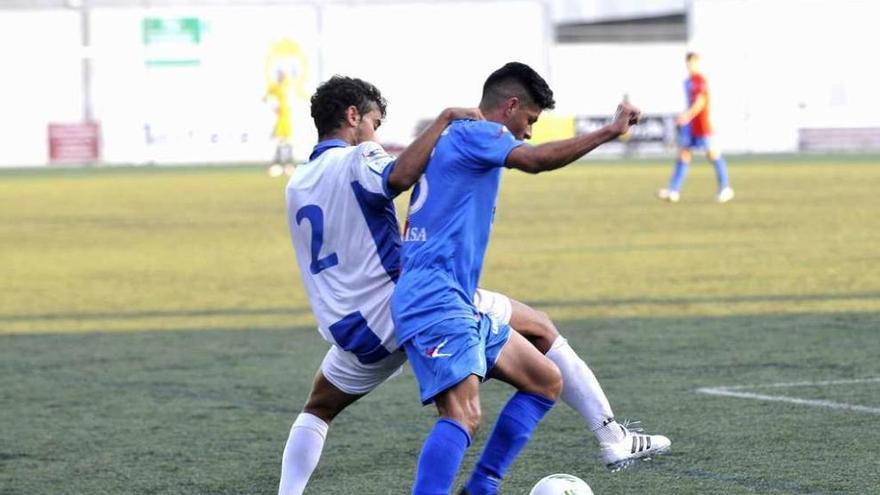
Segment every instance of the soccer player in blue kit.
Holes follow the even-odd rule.
[[[639,110],[625,102],[619,105],[612,123],[590,134],[535,146],[523,145],[542,111],[554,107],[553,93],[544,79],[527,65],[512,61],[490,75],[484,85],[479,107],[486,121],[460,120],[452,122],[438,140],[426,170],[411,198],[402,251],[402,272],[390,302],[398,341],[404,348],[418,381],[422,404],[435,403],[440,416],[423,445],[418,462],[413,494],[449,494],[455,476],[480,422],[479,382],[491,377],[512,384],[517,390],[502,410],[478,462],[462,493],[477,495],[498,493],[499,483],[545,414],[552,408],[561,390],[559,374],[552,362],[523,337],[491,316],[477,312],[472,296],[477,288],[493,219],[502,168],[516,168],[531,174],[551,170],[570,164],[602,144],[620,136],[639,120]]]
[[[451,119],[480,118],[479,109],[447,109],[395,160],[376,143],[376,131],[385,115],[385,101],[378,89],[359,79],[335,76],[320,86],[311,100],[313,117],[320,137],[309,162],[298,168],[289,181],[286,194],[292,240],[303,281],[321,334],[331,345],[317,373],[305,406],[292,425],[283,456],[278,495],[301,495],[320,459],[329,425],[343,410],[396,374],[405,361],[405,354],[398,350],[390,310],[390,301],[399,268],[400,235],[391,199],[418,181],[437,139]],[[599,442],[603,461],[613,470],[663,451],[670,444],[665,437],[630,432],[617,423],[604,392],[590,369],[559,333],[548,316],[502,294],[478,288],[473,297],[475,307],[528,338],[532,344],[558,366],[564,380],[561,399],[578,413]]]

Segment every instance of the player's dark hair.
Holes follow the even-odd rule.
[[[526,64],[515,62],[509,62],[491,74],[484,83],[480,106],[486,108],[494,107],[514,95],[527,103],[535,103],[542,109],[554,109],[555,103],[552,91],[547,83],[539,74]]]
[[[690,59],[696,58],[700,57],[699,56],[696,52],[691,51],[686,53],[686,61],[688,62],[692,60]]]
[[[356,78],[336,75],[321,84],[311,98],[311,114],[320,138],[334,131],[340,127],[345,118],[345,113],[348,107],[355,106],[362,116],[369,112],[371,102],[377,106],[383,118],[385,116],[387,103],[378,88],[370,83]]]

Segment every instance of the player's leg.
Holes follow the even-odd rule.
[[[392,376],[398,373],[405,359],[405,355],[399,351],[377,363],[361,364],[354,355],[333,346],[327,353],[316,375],[308,398],[303,410],[294,421],[284,449],[279,487],[279,495],[298,495],[302,493],[319,461],[330,424],[337,415],[350,405]]]
[[[590,430],[596,434],[602,443],[602,427],[613,422],[614,415],[604,392],[590,368],[561,335],[548,315],[525,304],[504,295],[481,289],[475,295],[475,304],[480,312],[495,316],[501,324],[509,324],[513,330],[522,335],[559,368],[563,379],[562,400],[581,416]],[[617,430],[612,428],[615,435]]]
[[[297,417],[292,426],[283,452],[281,473],[279,485],[279,495],[298,495],[303,492],[320,459],[330,422],[348,406],[362,396],[347,394],[328,382],[320,370],[316,375],[308,400],[302,412]]]
[[[480,289],[475,296],[475,304],[480,311],[495,316],[501,324],[509,323],[516,332],[521,334],[558,366],[563,379],[562,400],[582,417],[589,430],[594,433],[604,453],[612,451],[616,453],[605,460],[607,464],[619,463],[622,459],[617,458],[617,449],[605,447],[631,442],[627,437],[628,431],[615,421],[611,406],[601,386],[590,368],[561,335],[548,315],[525,304],[498,293]],[[643,444],[652,446],[653,454],[665,451],[670,445],[669,439],[660,435],[652,435],[650,441],[643,439]],[[636,452],[632,452],[629,457],[635,456]]]
[[[564,402],[581,415],[589,429],[601,437],[600,429],[614,420],[614,415],[606,395],[591,369],[560,334],[552,321],[547,314],[532,308],[518,301],[511,299],[512,311],[510,322],[511,327],[522,334],[552,361],[558,366],[563,378],[563,388],[561,397]]]
[[[559,368],[563,379],[562,400],[579,414],[584,420],[589,429],[602,439],[601,428],[613,422],[614,414],[601,386],[590,368],[561,335],[548,315],[521,302],[498,293],[480,289],[475,296],[475,304],[480,311],[495,316],[501,324],[509,324],[513,330],[522,335]]]
[[[512,396],[501,411],[478,461],[463,491],[470,495],[485,495],[498,493],[500,483],[521,450],[527,443],[536,427],[553,406],[558,398],[562,388],[562,379],[556,366],[521,335],[511,331],[501,353],[493,343],[492,335],[487,342],[486,355],[490,362],[497,358],[490,372],[490,376],[509,383],[517,388],[517,392]],[[505,325],[502,329],[509,332],[509,328]]]
[[[672,202],[678,202],[680,199],[680,191],[686,178],[690,162],[692,158],[690,150],[693,145],[689,126],[684,126],[679,129],[677,157],[671,178],[667,187],[660,189],[657,193],[658,198]]]
[[[284,173],[289,176],[292,175],[295,170],[295,160],[294,160],[292,144],[289,137],[283,140],[282,147],[282,163],[284,167]]]
[[[442,321],[419,333],[403,344],[419,386],[422,404],[435,402],[440,416],[424,442],[419,455],[412,493],[420,495],[427,494],[448,494],[452,488],[456,474],[480,422],[479,380],[486,376],[487,366],[484,342],[485,334],[478,333],[477,322],[470,318],[457,318]]]
[[[276,137],[276,144],[272,162],[268,170],[268,174],[272,177],[279,177],[284,173],[284,169],[282,164],[283,154],[283,143],[281,139]]]
[[[457,473],[465,454],[479,426],[481,415],[479,397],[480,378],[476,375],[471,375],[454,386],[436,396],[435,401],[440,416],[424,442],[418,459],[415,480],[412,491],[413,495],[446,495],[450,493]]]
[[[734,192],[730,184],[728,170],[726,161],[722,156],[720,152],[711,142],[707,142],[706,155],[707,159],[711,162],[714,168],[718,185],[718,191],[715,197],[716,201],[720,203],[724,203],[734,198]]]

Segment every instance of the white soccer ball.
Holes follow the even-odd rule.
[[[575,476],[567,474],[554,474],[541,479],[532,489],[528,495],[593,495],[593,491],[585,481]]]

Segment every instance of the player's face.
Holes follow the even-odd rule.
[[[505,124],[512,134],[519,140],[529,140],[532,136],[532,127],[537,121],[542,111],[540,107],[534,104],[523,104],[521,103],[512,109],[508,118]]]
[[[696,57],[692,57],[686,61],[687,69],[690,74],[694,74],[699,72],[699,57],[694,56]]]
[[[376,141],[375,137],[377,129],[381,126],[382,120],[382,116],[378,107],[375,103],[371,103],[368,112],[360,116],[360,119],[355,129],[355,135],[356,145],[367,141]]]

